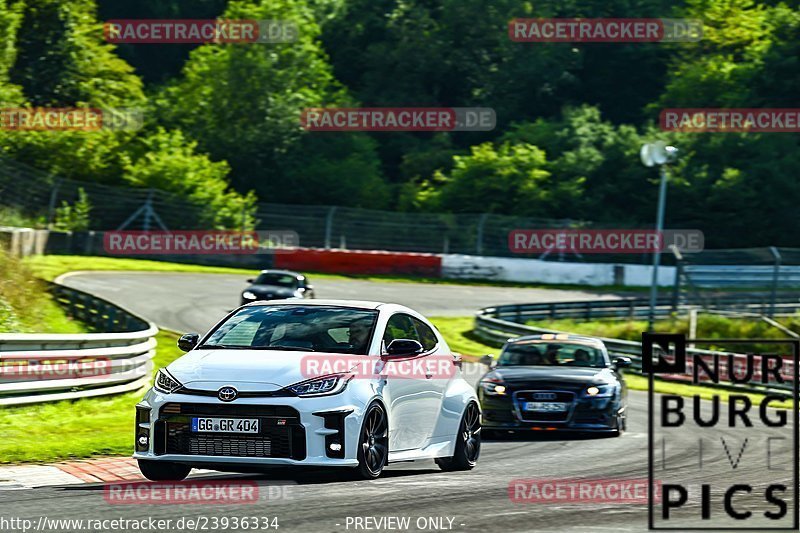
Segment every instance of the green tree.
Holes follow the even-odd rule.
[[[293,21],[300,29],[297,42],[279,44],[205,45],[193,51],[180,79],[161,95],[159,107],[162,124],[179,127],[214,159],[226,159],[231,164],[233,184],[240,190],[255,189],[264,200],[316,202],[307,191],[319,186],[322,176],[318,172],[339,168],[339,172],[328,175],[325,189],[346,191],[350,186],[345,180],[377,185],[381,180],[376,159],[370,144],[353,135],[306,132],[300,126],[301,112],[308,107],[342,106],[350,102],[343,88],[333,77],[327,58],[318,41],[319,29],[307,2],[296,0],[264,1],[255,4],[232,2],[224,14],[225,18]],[[349,203],[362,203],[369,189],[359,195],[346,197]],[[302,172],[316,173],[303,182]],[[366,175],[348,174],[353,168]]]
[[[90,219],[91,205],[88,196],[83,188],[79,188],[78,193],[78,199],[72,204],[62,200],[62,206],[55,208],[55,216],[53,228],[58,231],[87,231],[90,226]]]
[[[158,127],[156,132],[137,140],[135,149],[125,156],[123,179],[131,185],[159,189],[177,194],[186,198],[199,209],[200,219],[195,222],[203,227],[212,227],[218,229],[252,229],[255,224],[254,216],[256,197],[251,193],[243,196],[230,189],[227,177],[229,170],[227,162],[214,162],[208,156],[195,152],[196,143],[187,141],[179,130],[168,131]]]
[[[97,20],[94,0],[38,0],[23,3],[22,22],[17,35],[18,54],[11,72],[12,81],[22,86],[28,100],[36,106],[60,106],[91,105],[99,107],[123,107],[143,104],[144,100],[141,81],[134,73],[132,67],[115,55],[113,46],[105,42],[102,35],[102,26]]]
[[[580,195],[582,183],[562,181],[547,170],[547,161],[544,151],[530,144],[514,144],[506,142],[496,148],[492,143],[486,143],[473,147],[469,156],[455,156],[453,168],[449,174],[437,173],[433,181],[439,185],[438,190],[423,190],[421,194],[425,202],[432,207],[453,212],[514,214],[541,217],[557,217]]]

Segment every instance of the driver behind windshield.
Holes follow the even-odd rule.
[[[368,343],[372,326],[372,319],[360,319],[355,321],[354,321],[349,325],[348,332],[349,333],[348,342],[355,353],[366,354],[368,349]]]
[[[589,353],[583,349],[577,349],[574,353],[574,360],[573,364],[576,366],[592,366]]]

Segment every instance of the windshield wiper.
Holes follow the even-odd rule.
[[[218,344],[202,344],[197,347],[197,349],[251,349],[251,346],[232,345]]]
[[[270,346],[253,347],[256,349],[263,349],[268,350],[273,349],[277,350],[298,351],[307,351],[312,352],[316,351],[315,349],[308,347],[291,346],[281,345],[268,345]]]

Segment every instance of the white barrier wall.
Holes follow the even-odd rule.
[[[31,255],[39,255],[44,253],[49,233],[49,230],[39,230],[27,228],[8,227],[0,226],[0,244],[5,244],[11,255],[19,257],[25,257]]]
[[[598,263],[583,263],[544,261],[533,259],[469,256],[465,255],[445,254],[442,258],[442,278],[477,278],[507,281],[555,284],[579,284],[596,286],[605,285],[650,286],[653,266]],[[658,281],[660,286],[673,286],[675,281],[676,267],[662,265],[659,269]]]

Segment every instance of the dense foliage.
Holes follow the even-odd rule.
[[[653,224],[658,173],[641,165],[637,154],[642,142],[664,139],[681,148],[681,161],[672,167],[666,226],[703,229],[708,247],[800,246],[798,233],[800,190],[794,179],[800,165],[797,133],[663,133],[657,126],[660,109],[672,107],[797,107],[800,82],[800,10],[797,1],[709,0],[565,0],[274,0],[0,0],[0,99],[8,105],[85,106],[145,109],[145,126],[140,131],[62,132],[0,132],[0,152],[29,164],[71,178],[165,189],[213,208],[208,224],[235,227],[256,202],[326,204],[418,211],[481,212],[590,220],[606,226]],[[518,43],[508,39],[507,22],[514,17],[683,17],[703,20],[704,39],[695,43],[586,44]],[[423,133],[330,133],[304,131],[298,118],[305,107],[360,106],[492,107],[497,113],[497,127],[491,132]],[[104,42],[101,21],[109,19],[217,18],[290,20],[300,27],[298,42],[281,44],[115,45]]]

